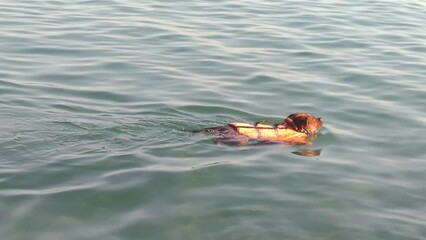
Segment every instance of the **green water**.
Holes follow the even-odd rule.
[[[354,240],[363,239],[426,239],[426,4],[421,0],[337,1],[256,1],[151,1],[121,0],[47,1],[2,0],[0,6],[0,240],[149,239],[229,239],[233,240],[298,239]],[[212,136],[190,134],[191,130],[219,125],[234,121],[254,122],[264,120],[275,122],[293,112],[308,112],[322,117],[325,124],[313,146],[251,146],[235,147],[216,145]],[[320,156],[308,157],[293,153],[318,149]]]

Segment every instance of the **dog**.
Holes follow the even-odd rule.
[[[299,144],[311,144],[312,138],[319,130],[323,125],[322,119],[307,113],[296,113],[290,115],[281,122],[273,125],[268,125],[261,122],[257,122],[253,124],[243,123],[231,123],[224,126],[207,128],[193,132],[201,132],[213,134],[218,136],[215,142],[231,145],[241,145],[253,143],[256,144],[282,143]]]

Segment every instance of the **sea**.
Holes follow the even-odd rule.
[[[0,0],[0,240],[7,240],[260,240],[422,240],[426,239],[426,2],[422,0],[181,0],[73,0]],[[215,135],[192,133],[196,130],[237,122],[253,123],[263,121],[273,125],[291,114],[300,112],[323,118],[324,125],[311,145],[276,144],[231,146],[215,143]]]

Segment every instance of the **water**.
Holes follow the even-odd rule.
[[[426,139],[426,5],[423,1],[409,0],[352,1],[346,0],[300,1],[144,1],[126,0],[104,1],[23,1],[2,0],[0,6],[0,237],[5,240],[94,239],[394,239],[426,239]],[[188,131],[235,121],[253,122],[263,120],[276,121],[293,112],[308,112],[323,118],[326,123],[314,145],[305,147],[265,146],[232,147],[213,144],[212,136],[194,135]],[[308,157],[293,153],[319,150],[320,156]]]

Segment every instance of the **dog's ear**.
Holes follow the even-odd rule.
[[[309,127],[308,129],[309,123],[309,118],[308,118],[304,115],[297,115],[293,120],[295,123],[297,127],[297,131],[308,134],[310,134],[309,131]]]
[[[292,115],[291,115],[289,116],[285,119],[284,119],[283,123],[286,127],[295,131],[298,131],[298,128],[294,121],[293,122]]]

